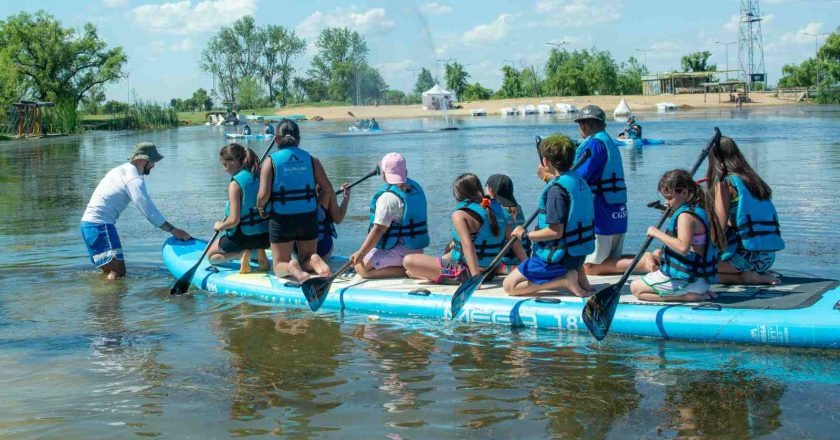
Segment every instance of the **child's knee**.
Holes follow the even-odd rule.
[[[648,287],[644,283],[639,280],[634,280],[630,285],[630,289],[632,294],[637,298],[639,298],[641,294],[645,293]]]

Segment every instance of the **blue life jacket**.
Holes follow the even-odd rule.
[[[267,134],[271,135],[275,134],[275,130],[273,126],[269,123],[268,123],[265,130],[265,134]]]
[[[251,133],[251,130],[249,126],[247,125],[245,125],[243,129],[243,134],[248,135],[252,134]]]
[[[570,207],[564,226],[564,233],[561,238],[549,241],[533,241],[534,254],[546,262],[555,263],[560,262],[566,254],[573,256],[585,256],[595,251],[594,216],[594,197],[587,184],[580,176],[573,172],[567,172],[558,177],[551,180],[545,185],[539,200],[538,228],[543,229],[549,226],[546,220],[546,202],[549,190],[553,185],[559,185],[569,196]]]
[[[481,220],[481,226],[478,232],[471,236],[479,266],[484,267],[488,266],[504,246],[505,242],[506,222],[503,211],[498,203],[491,203],[491,209],[497,221],[499,228],[498,234],[493,234],[489,218],[487,212],[480,204],[473,201],[465,200],[457,204],[456,210],[468,210],[478,215]],[[454,245],[449,256],[454,260],[466,264],[466,259],[464,255],[460,238],[454,227],[452,229],[452,237]]]
[[[518,226],[525,224],[525,218],[521,205],[516,206],[517,213],[515,218],[511,215],[509,211],[500,205],[499,206],[504,215],[506,223],[513,229]],[[514,250],[509,250],[502,259],[502,263],[508,266],[517,266],[520,262],[513,251]],[[523,240],[521,243],[525,251],[526,255],[530,255],[531,245],[530,240]],[[493,200],[494,205],[499,203],[495,200]]]
[[[400,198],[404,205],[403,218],[398,222],[394,220],[376,245],[377,248],[386,249],[391,249],[401,240],[408,249],[422,249],[428,246],[431,240],[428,233],[426,196],[419,184],[411,179],[406,179],[410,189],[407,193],[403,191],[395,184],[385,184],[372,198],[370,206],[369,229],[373,228],[377,201],[382,194],[389,192]]]
[[[605,200],[609,204],[623,204],[627,202],[626,183],[625,185],[623,166],[620,152],[611,138],[606,132],[602,130],[592,136],[603,144],[607,152],[607,161],[600,176],[599,180],[593,182],[589,182],[591,190],[594,195],[602,194]]]
[[[375,130],[379,129],[379,125],[378,121],[376,121],[372,123],[370,127],[371,129]]]
[[[326,208],[320,205],[317,211],[318,233],[318,243],[326,239],[330,236],[337,239],[337,232],[333,221]]]
[[[270,156],[274,167],[274,179],[272,184],[271,203],[271,213],[282,215],[309,213],[316,211],[318,205],[314,175],[314,169],[312,157],[305,151],[297,147],[292,146],[281,149]]]
[[[736,226],[730,226],[727,230],[728,241],[727,254],[730,250],[730,246],[737,249],[739,247],[749,251],[772,252],[784,249],[785,245],[780,233],[780,226],[778,220],[778,214],[771,199],[759,200],[752,195],[749,188],[740,176],[732,174],[725,177],[738,193],[737,208],[729,216],[729,223]]]
[[[259,177],[248,170],[243,169],[233,176],[231,180],[237,183],[241,190],[242,194],[240,202],[240,222],[236,227],[226,230],[225,233],[229,238],[235,233],[238,228],[242,234],[250,236],[263,234],[268,232],[268,220],[261,218],[256,209],[257,197],[259,186]],[[225,210],[225,217],[230,216],[230,203],[228,200]]]
[[[677,229],[678,219],[681,214],[692,215],[701,221],[706,229],[706,248],[705,255],[701,256],[692,250],[684,256],[672,250],[667,246],[663,246],[660,261],[660,269],[663,274],[673,279],[684,280],[690,283],[702,278],[711,283],[716,282],[716,276],[718,268],[719,252],[712,242],[710,232],[710,223],[706,212],[702,207],[683,204],[673,214],[666,232],[670,236],[677,237],[678,233]]]

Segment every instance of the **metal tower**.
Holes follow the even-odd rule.
[[[766,88],[767,81],[765,68],[763,48],[763,40],[761,28],[761,23],[762,19],[759,4],[759,0],[741,0],[740,15],[739,50],[739,59],[741,68],[744,72],[749,89],[752,90],[754,83],[761,83]]]

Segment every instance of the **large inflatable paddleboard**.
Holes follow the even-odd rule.
[[[626,288],[611,327],[611,334],[691,340],[825,348],[840,348],[840,289],[837,281],[802,277],[783,277],[783,284],[776,286],[713,286],[719,297],[711,302],[679,304],[649,303],[637,301]],[[356,275],[335,280],[329,294],[324,298],[322,308],[357,313],[450,319],[450,300],[457,286],[442,286],[406,279],[364,280]],[[501,278],[486,284],[474,294],[455,320],[463,322],[488,323],[572,331],[587,331],[581,319],[582,299],[572,296],[510,297],[501,290]],[[234,295],[291,307],[308,308],[307,302],[298,286],[266,273],[239,274],[238,261],[213,268],[205,261],[196,272],[191,284],[200,289],[221,295]],[[206,242],[199,240],[181,241],[171,238],[164,243],[162,251],[165,266],[177,279],[193,266],[206,246]],[[617,277],[590,277],[595,289],[601,289],[617,281]]]
[[[236,139],[257,140],[261,140],[270,139],[272,135],[268,134],[259,133],[246,135],[241,133],[234,133],[226,132],[225,137],[229,139]]]
[[[365,132],[376,133],[381,132],[381,129],[377,128],[376,129],[368,128],[369,129],[364,129],[354,126],[349,126],[348,129],[351,132]]]
[[[661,139],[651,138],[635,139],[615,138],[614,141],[617,145],[634,145],[632,146],[657,145],[664,144],[665,140]]]

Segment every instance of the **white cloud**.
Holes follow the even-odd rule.
[[[435,48],[435,55],[438,56],[442,56],[446,55],[449,51],[452,45],[448,42],[444,42]]]
[[[814,42],[814,37],[807,34],[820,34],[823,24],[820,22],[813,22],[807,24],[804,28],[794,32],[784,34],[779,38],[783,42],[805,44]]]
[[[364,34],[370,35],[389,32],[394,26],[394,21],[387,19],[385,9],[381,8],[375,8],[362,12],[357,11],[355,7],[350,9],[338,8],[331,12],[324,13],[319,10],[313,13],[303,20],[297,28],[298,33],[305,37],[310,37],[316,35],[321,30],[328,27],[346,27]]]
[[[193,47],[193,42],[189,37],[175,43],[170,46],[170,50],[174,52],[183,52],[190,51]]]
[[[206,0],[197,2],[193,5],[192,0],[185,0],[177,2],[154,4],[147,4],[134,8],[130,13],[137,24],[149,31],[154,32],[182,35],[213,31],[220,27],[231,23],[246,15],[253,15],[256,10],[256,0]]]
[[[541,15],[548,15],[552,26],[564,26],[581,27],[604,22],[616,21],[621,18],[622,2],[618,0],[604,0],[596,3],[590,0],[538,0],[535,6],[536,12]]]
[[[128,2],[128,0],[101,0],[101,3],[105,6],[110,8],[122,6],[126,5]]]
[[[509,14],[501,14],[490,24],[477,26],[463,34],[463,42],[468,45],[476,45],[501,40],[507,35],[510,30],[511,26],[509,22],[512,16]]]
[[[432,2],[421,5],[419,8],[421,12],[431,15],[442,15],[453,11],[452,7],[448,5],[442,4],[436,2]]]

